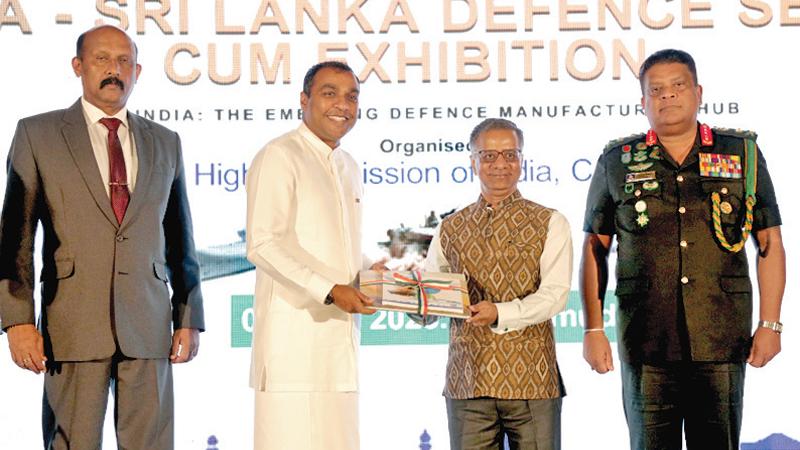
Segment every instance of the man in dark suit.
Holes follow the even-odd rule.
[[[109,387],[113,390],[118,448],[173,449],[173,424],[172,363],[188,362],[195,356],[204,324],[198,265],[195,254],[179,137],[176,133],[127,111],[125,105],[140,72],[135,44],[122,30],[104,25],[81,34],[71,66],[83,85],[83,96],[70,107],[20,120],[8,156],[8,178],[0,228],[0,315],[14,361],[20,368],[44,374],[43,427],[45,449],[100,449]],[[42,227],[41,313],[38,329],[34,324],[34,241],[37,225]]]

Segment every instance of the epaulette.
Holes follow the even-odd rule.
[[[753,131],[741,129],[723,128],[717,127],[713,127],[715,134],[735,137],[740,138],[750,139],[754,141],[757,139],[757,133]]]
[[[645,136],[645,133],[636,133],[631,135],[615,139],[608,142],[603,151],[604,154],[615,148],[625,144],[643,140]]]

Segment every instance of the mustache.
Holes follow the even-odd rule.
[[[101,89],[108,85],[113,84],[117,85],[119,88],[124,90],[124,82],[119,79],[119,78],[112,76],[102,80],[100,87]]]

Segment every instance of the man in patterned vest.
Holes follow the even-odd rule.
[[[780,351],[780,308],[785,282],[785,257],[780,228],[781,220],[769,172],[752,132],[713,129],[696,121],[702,94],[692,56],[680,50],[662,50],[646,58],[640,69],[642,103],[652,130],[610,143],[599,158],[589,191],[585,216],[581,287],[586,319],[584,358],[599,374],[613,369],[609,343],[603,331],[602,299],[606,291],[609,251],[613,235],[617,238],[616,294],[619,301],[618,330],[624,405],[632,449],[680,450],[685,429],[687,449],[739,449],[745,362],[761,368]],[[758,328],[752,330],[752,291],[746,254],[742,248],[751,231],[758,249],[757,265],[760,299]]]
[[[487,119],[474,128],[470,137],[472,169],[480,179],[481,193],[476,202],[446,218],[433,238],[425,264],[426,271],[463,272],[467,277],[472,316],[468,319],[451,320],[449,352],[444,393],[447,407],[451,449],[500,449],[507,436],[513,449],[560,450],[560,423],[561,399],[565,394],[556,359],[553,329],[550,319],[564,309],[571,284],[572,246],[569,223],[562,214],[523,198],[516,186],[521,173],[523,133],[514,123],[503,119]]]

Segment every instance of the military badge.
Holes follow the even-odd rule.
[[[651,159],[655,159],[659,160],[662,159],[660,147],[655,147],[651,152],[649,156]]]
[[[712,146],[714,141],[713,140],[713,134],[711,128],[705,124],[701,124],[699,129],[701,138],[701,146]]]
[[[711,153],[699,153],[699,159],[700,175],[707,177],[738,179],[742,178],[742,167],[740,155],[719,154]]]
[[[631,162],[632,158],[630,151],[625,153],[622,153],[621,158],[622,165],[623,164],[628,164]]]
[[[640,142],[636,144],[636,149],[639,150],[643,150],[647,149],[648,146],[647,145],[645,142]]]
[[[653,180],[657,177],[655,171],[645,171],[647,172],[627,173],[625,177],[625,183],[633,183],[646,181]]]
[[[654,162],[641,162],[637,164],[628,165],[627,168],[632,171],[637,172],[641,172],[646,170],[653,166]]]
[[[732,206],[729,202],[725,201],[724,201],[720,203],[720,209],[722,213],[727,214],[729,214],[733,211]]]
[[[633,155],[633,160],[637,162],[643,162],[647,160],[648,159],[648,155],[646,151],[638,151]]]
[[[624,187],[624,191],[629,194],[633,192],[634,190],[634,184],[630,183],[626,183]]]
[[[642,185],[643,189],[650,191],[655,190],[659,187],[659,185],[658,181],[653,180],[655,181],[648,181],[643,183]]]
[[[622,148],[622,152],[625,153],[630,153],[631,151],[631,145],[623,145]]]
[[[658,138],[654,130],[651,129],[647,131],[646,138],[646,144],[647,146],[651,146],[655,145],[658,141]]]

